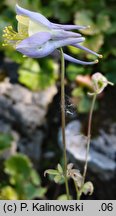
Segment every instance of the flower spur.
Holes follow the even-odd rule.
[[[18,22],[18,32],[15,32],[11,26],[6,27],[3,31],[4,31],[3,38],[4,36],[4,42],[3,46],[10,45],[16,49],[16,50],[29,57],[36,58],[42,58],[51,54],[55,51],[55,52],[59,53],[59,52],[58,48],[70,45],[83,50],[96,56],[100,58],[103,56],[79,44],[85,40],[85,38],[79,33],[73,32],[69,30],[78,30],[88,28],[88,26],[66,25],[58,24],[50,22],[48,19],[39,13],[33,12],[30,11],[20,7],[21,6],[16,5],[16,11],[17,15],[16,18]],[[88,65],[94,64],[98,62],[98,60],[93,61],[91,62],[87,62],[79,60],[68,55],[64,53],[64,58],[69,61],[72,62],[79,64]]]

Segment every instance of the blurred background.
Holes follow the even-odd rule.
[[[0,104],[0,199],[64,199],[65,189],[64,184],[56,184],[48,177],[44,177],[44,171],[51,168],[54,169],[58,163],[63,164],[62,152],[60,106],[60,61],[54,56],[38,59],[24,58],[21,54],[10,48],[2,46],[3,39],[2,36],[4,26],[13,25],[16,29],[15,8],[16,0],[1,0],[0,7]],[[116,2],[112,0],[33,0],[18,1],[20,6],[41,13],[53,22],[67,24],[90,25],[90,29],[80,31],[85,35],[86,39],[84,43],[85,46],[103,55],[98,64],[93,66],[82,66],[66,62],[66,74],[65,78],[66,94],[66,105],[65,109],[66,115],[66,133],[68,160],[74,163],[75,167],[83,171],[85,148],[84,140],[78,141],[78,135],[82,133],[87,135],[88,114],[92,100],[87,96],[87,92],[90,91],[90,75],[96,72],[102,72],[111,82],[116,83],[116,41],[115,37],[116,31]],[[102,94],[98,97],[93,118],[91,147],[90,151],[88,167],[87,180],[92,181],[95,188],[92,196],[81,197],[84,199],[116,199],[116,100],[116,88],[108,86]],[[72,47],[66,47],[65,51],[75,57],[82,60],[94,60],[94,56],[79,50]],[[70,180],[70,192],[74,200],[76,197],[72,182]]]

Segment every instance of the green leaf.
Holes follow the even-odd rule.
[[[5,162],[5,172],[10,175],[16,177],[17,179],[19,175],[20,176],[24,179],[25,179],[29,178],[32,166],[32,165],[28,157],[22,154],[17,154],[11,157],[6,161]]]
[[[98,29],[95,28],[95,23],[93,21],[93,12],[89,10],[80,10],[80,11],[76,13],[74,22],[77,26],[78,25],[90,26],[90,28],[83,30],[81,30],[81,32],[87,35],[93,35],[97,33],[98,33]]]
[[[29,200],[34,198],[37,196],[35,196],[37,188],[32,184],[28,182],[29,183],[26,183],[23,189],[23,199],[25,199]]]
[[[108,15],[101,13],[99,15],[98,13],[97,19],[97,23],[96,21],[97,27],[101,30],[99,31],[106,32],[111,26],[110,20]]]
[[[69,53],[70,51],[73,55],[77,55],[80,54],[81,50],[76,48],[77,47],[69,46],[68,45]],[[78,66],[80,67],[79,64]],[[74,65],[73,63],[72,65]],[[76,65],[75,67],[77,67]],[[70,64],[69,65],[70,67]]]
[[[56,170],[54,169],[49,169],[44,172],[44,176],[46,176],[46,174],[52,175],[56,175],[60,173]]]
[[[25,199],[29,199],[28,200],[36,198],[43,198],[47,190],[47,189],[42,187],[38,188],[33,185],[34,184],[28,183],[27,183],[24,188]]]
[[[78,88],[74,88],[72,92],[72,96],[74,97],[78,97],[81,98],[85,95],[84,94],[83,88],[79,87]]]
[[[2,151],[6,149],[11,147],[11,143],[13,139],[12,135],[8,134],[4,134],[0,133],[0,151]]]
[[[30,175],[31,180],[34,185],[37,186],[41,184],[41,180],[40,177],[36,171],[37,170],[32,169]]]
[[[85,71],[84,67],[83,67],[78,66],[77,68],[77,66],[73,64],[69,64],[66,70],[66,73],[67,77],[70,81],[74,81],[77,75],[79,74],[83,74]]]
[[[38,75],[40,71],[40,67],[36,60],[30,59],[25,59],[24,63],[20,66],[18,71],[19,75],[19,81],[23,84],[27,86],[29,88],[33,90],[36,90],[38,87]]]
[[[80,101],[78,105],[78,112],[83,113],[88,113],[90,109],[91,105],[91,99],[89,98],[85,95]],[[94,110],[96,110],[98,107],[97,101],[95,104]]]
[[[116,21],[112,22],[110,28],[108,30],[107,34],[111,35],[112,34],[116,34],[116,22],[114,22]]]
[[[59,165],[58,163],[57,168],[60,174],[63,174],[63,170],[60,164]]]
[[[5,56],[11,59],[15,62],[19,64],[22,64],[25,60],[25,59],[22,54],[13,49],[9,47],[6,49],[7,48],[4,49],[5,53]]]
[[[63,195],[58,196],[57,200],[67,200],[67,195],[65,194],[61,194]],[[70,200],[72,200],[72,196],[70,196]]]
[[[78,112],[82,113],[86,113],[89,112],[91,104],[91,101],[87,98],[89,97],[84,96],[80,101],[78,105]]]
[[[61,175],[56,175],[54,178],[55,183],[60,183],[62,179]]]
[[[116,75],[115,74],[116,70],[115,72],[116,67],[116,63],[115,59],[110,59],[107,61],[103,62],[102,67],[102,71],[106,73],[107,74],[105,74],[108,80],[114,83],[116,83]]]
[[[30,59],[25,59],[24,63],[21,65],[18,71],[19,75],[19,81],[30,89],[33,90],[41,90],[46,88],[54,84],[57,78],[57,69],[58,69],[56,64],[51,60],[44,60],[44,64],[43,65],[41,60],[41,68],[40,66],[36,60]]]
[[[47,191],[48,190],[44,187],[39,187],[41,188],[38,188],[36,192],[36,197],[38,195],[39,198],[43,198],[45,194]]]
[[[70,13],[67,13],[66,9],[62,7],[60,9],[60,15],[59,13],[56,9],[56,13],[54,14],[56,18],[57,18],[63,23],[68,22],[70,19]]]
[[[24,0],[20,0],[20,6],[24,8],[28,8],[28,10],[36,11],[36,10],[40,9],[41,3],[40,5],[40,0],[33,0],[35,1],[27,0],[22,1]],[[16,0],[5,0],[5,4],[9,6],[7,7],[11,7],[14,11],[14,5],[16,4]]]
[[[104,36],[101,34],[99,34],[88,38],[87,39],[83,44],[84,46],[96,52],[98,52],[102,45],[103,45],[104,41]],[[95,59],[96,57],[95,56],[91,54],[87,54],[87,57]]]
[[[18,195],[15,190],[16,189],[14,189],[10,186],[6,186],[2,188],[0,192],[0,200],[18,200]]]

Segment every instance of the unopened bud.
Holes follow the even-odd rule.
[[[109,82],[106,77],[101,74],[102,73],[96,72],[98,73],[93,74],[91,79],[92,79],[93,86],[94,92],[95,93],[90,93],[90,95],[99,94],[101,93],[108,84],[113,85],[113,83]]]

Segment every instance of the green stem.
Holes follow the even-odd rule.
[[[69,188],[68,184],[67,171],[67,161],[66,146],[65,131],[65,86],[64,82],[65,74],[65,65],[64,56],[62,48],[60,48],[61,56],[61,113],[62,129],[62,139],[64,147],[64,171],[65,183],[67,198],[69,201]]]
[[[84,184],[86,176],[88,163],[88,158],[90,146],[91,136],[91,131],[92,117],[95,103],[96,99],[96,95],[97,97],[96,93],[93,97],[93,98],[90,111],[89,117],[88,128],[87,138],[88,142],[87,140],[87,146],[86,157],[84,169],[83,176],[83,184]]]
[[[80,200],[80,196],[79,189],[78,188],[75,180],[73,180],[74,182],[76,192],[77,196],[77,200]]]

